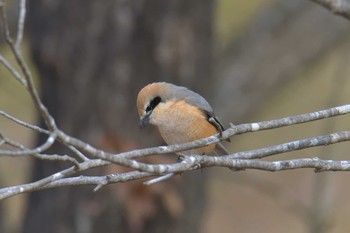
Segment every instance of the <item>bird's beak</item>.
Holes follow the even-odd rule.
[[[140,128],[144,128],[149,122],[150,119],[149,114],[146,114],[146,115],[141,118],[140,117],[139,126]]]

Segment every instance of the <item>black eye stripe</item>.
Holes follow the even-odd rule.
[[[158,96],[154,98],[153,98],[149,104],[146,109],[146,112],[150,112],[151,111],[161,102],[161,98]]]

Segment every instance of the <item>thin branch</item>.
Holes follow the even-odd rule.
[[[335,14],[339,15],[349,20],[350,20],[350,2],[347,0],[310,0],[312,1],[320,5],[321,5]]]
[[[16,123],[25,127],[31,129],[40,133],[47,134],[47,136],[50,132],[37,126],[30,124],[26,122],[22,121],[15,117],[14,117],[7,113],[1,110],[0,111],[0,115],[1,115]]]
[[[273,155],[299,150],[313,147],[322,146],[326,146],[337,143],[348,141],[350,140],[350,131],[342,131],[344,132],[339,132],[321,136],[312,137],[308,138],[271,146],[254,150],[240,152],[227,156],[231,159],[253,159],[262,158]],[[225,156],[220,156],[223,157]]]
[[[26,0],[20,0],[19,11],[19,15],[17,29],[17,35],[15,47],[17,51],[19,51],[22,43],[23,38],[24,28],[26,12]]]
[[[16,79],[17,80],[25,87],[27,87],[27,82],[19,73],[16,69],[12,67],[10,63],[1,55],[0,56],[0,61],[5,67]]]
[[[145,181],[143,184],[148,186],[153,185],[157,183],[162,182],[171,178],[175,176],[176,175],[178,174],[176,173],[170,173],[165,175],[149,180],[150,181]]]
[[[73,146],[69,145],[67,147],[79,158],[83,160],[81,161],[89,161],[89,157],[88,159],[86,156]]]
[[[113,174],[108,175],[104,176],[82,176],[66,178],[59,179],[54,181],[47,185],[38,187],[35,191],[39,190],[55,188],[62,187],[70,186],[89,185],[95,185],[98,187],[102,187],[109,184],[120,183],[128,182],[129,181],[136,180],[153,176],[152,174],[143,172],[136,171],[132,171],[132,172]],[[2,196],[1,195],[8,191],[2,191],[0,188],[0,201]],[[21,184],[20,186],[15,186],[16,189],[20,189]],[[93,191],[97,191],[96,187]]]
[[[45,154],[36,153],[31,155],[34,157],[42,160],[59,161],[72,163],[75,166],[79,166],[79,162],[75,159],[67,155],[63,155],[49,154],[51,155]],[[5,137],[0,133],[0,137],[2,141],[6,144],[18,149],[25,150],[30,150],[27,148],[23,145],[10,139]],[[17,154],[15,155],[12,156],[21,156]],[[1,157],[1,153],[0,155]]]
[[[235,133],[236,135],[248,132],[252,132],[277,128],[294,125],[323,119],[342,115],[350,113],[350,104],[344,105],[331,108],[315,112],[297,115],[273,120],[247,124],[242,124],[236,127],[232,126],[231,129],[226,130],[223,134],[223,138],[225,139],[232,134],[235,135],[230,131],[236,131]]]
[[[84,171],[92,168],[97,167],[105,166],[111,164],[108,162],[104,161],[97,159],[99,160],[90,160],[86,162],[80,163],[78,168],[74,166],[59,172],[55,173],[52,175],[37,181],[31,183],[15,186],[0,189],[0,200],[1,200],[23,193],[35,191],[41,189],[42,189],[47,185],[54,182],[66,177],[71,176],[78,172]]]
[[[15,156],[32,155],[39,154],[50,148],[54,143],[57,137],[57,133],[56,132],[52,132],[43,144],[33,149],[26,149],[17,151],[9,150],[0,150],[0,156]]]
[[[32,98],[37,109],[40,113],[43,118],[46,125],[50,131],[58,130],[57,129],[54,118],[51,116],[46,107],[41,101],[34,85],[31,73],[24,60],[19,50],[17,50],[10,35],[6,13],[5,7],[5,3],[1,0],[0,7],[0,15],[2,19],[3,25],[4,25],[3,30],[6,41],[10,48],[15,58],[15,59],[21,70],[27,83],[27,89],[31,97]]]
[[[268,161],[256,160],[246,160],[242,159],[232,160],[228,163],[221,161],[216,161],[212,163],[203,159],[203,161],[198,161],[209,167],[215,164],[215,166],[222,166],[240,170],[250,169],[254,169],[275,172],[273,171],[289,170],[303,168],[314,168],[315,172],[332,171],[350,171],[350,161],[346,160],[341,161],[327,160],[322,160],[316,157],[314,158],[304,158],[291,160],[271,161],[273,162]]]

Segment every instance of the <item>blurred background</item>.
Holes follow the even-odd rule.
[[[67,1],[32,0],[27,2],[27,19],[24,52],[44,102],[62,130],[107,151],[118,152],[163,144],[154,127],[138,130],[138,117],[135,104],[138,91],[149,82],[166,81],[186,86],[206,97],[225,126],[273,119],[310,112],[349,103],[350,71],[350,22],[307,0],[254,0],[248,1],[158,0],[144,1],[107,0],[99,1],[87,0]],[[350,172],[328,172],[315,174],[311,169],[288,171],[272,173],[252,170],[233,172],[227,169],[211,168],[200,171],[186,173],[174,179],[149,187],[142,186],[142,181],[111,185],[95,193],[92,187],[66,187],[17,196],[0,202],[0,232],[8,233],[33,232],[81,233],[98,232],[261,232],[326,233],[347,232],[350,227],[350,188],[347,184]],[[350,121],[348,115],[285,128],[236,136],[227,145],[232,152],[247,150],[348,129]],[[0,158],[0,188],[38,180],[70,165],[37,160],[33,158]],[[29,123],[42,124],[27,93],[1,65],[0,70],[0,109]],[[326,159],[349,159],[349,142],[274,156],[268,159],[285,159],[317,156]],[[36,146],[43,138],[0,117],[0,129],[3,134],[28,146]],[[11,30],[15,36],[18,7],[18,1],[7,1]],[[118,166],[89,170],[88,175],[101,175],[124,170]],[[147,162],[175,161],[175,155],[147,158]],[[0,48],[2,54],[12,61],[12,57],[2,38]],[[49,153],[70,153],[56,143]]]

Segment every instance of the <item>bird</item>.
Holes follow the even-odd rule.
[[[205,138],[218,133],[221,138],[224,128],[214,113],[213,109],[204,97],[193,91],[185,87],[165,82],[154,82],[143,87],[138,94],[137,99],[137,108],[140,119],[139,124],[140,128],[144,128],[149,124],[155,125],[158,129],[163,139],[168,145],[179,144]],[[186,151],[181,153],[188,155],[199,155],[210,154],[216,148],[217,154],[230,154],[221,143],[217,143],[206,146]]]

